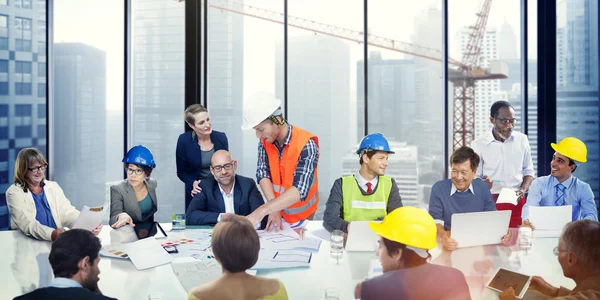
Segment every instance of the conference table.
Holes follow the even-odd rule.
[[[450,252],[441,250],[441,245],[431,251],[432,263],[454,267],[462,271],[466,278],[473,299],[497,299],[499,293],[484,287],[488,280],[499,267],[530,275],[539,275],[555,286],[575,287],[574,281],[564,277],[553,248],[558,245],[558,238],[534,238],[533,249],[526,253],[520,250],[517,241],[518,233],[515,229],[509,245],[493,245],[465,248]],[[327,240],[322,241],[319,252],[314,253],[309,267],[278,270],[260,270],[258,276],[280,279],[286,287],[290,299],[324,299],[325,290],[339,294],[339,299],[354,299],[354,287],[366,278],[371,267],[371,261],[378,259],[374,252],[345,252],[341,261],[337,262],[330,258],[330,246]],[[38,241],[27,237],[17,230],[0,232],[3,249],[0,259],[2,289],[0,289],[0,299],[9,299],[40,287],[48,286],[54,277],[48,259],[51,243],[46,241]],[[105,295],[120,299],[187,299],[187,294],[175,275],[170,264],[164,265],[149,269],[138,271],[129,260],[107,258],[103,257],[100,261],[100,276],[99,287]],[[306,236],[324,232],[320,221],[312,221],[307,226]],[[111,245],[111,228],[105,224],[99,236],[103,245]],[[535,291],[528,291],[523,299],[545,299],[541,294]],[[187,228],[177,233],[184,236],[196,229]],[[168,231],[172,225],[164,223],[163,228]]]

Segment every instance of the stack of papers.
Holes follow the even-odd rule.
[[[103,206],[93,207],[83,206],[83,207],[79,216],[72,226],[72,229],[85,229],[91,231],[100,225],[104,216],[108,211],[108,204]]]
[[[279,269],[286,268],[305,267],[309,267],[312,256],[312,252],[303,251],[297,250],[273,250],[261,249],[259,253],[259,257],[257,262],[251,269],[255,270],[264,269]]]
[[[302,250],[316,252],[320,249],[321,241],[320,239],[306,236],[302,239],[300,237],[295,231],[288,227],[283,230],[276,232],[275,231],[269,232],[262,230],[257,231],[260,239],[261,249],[278,250]]]
[[[221,276],[222,270],[221,265],[214,259],[207,260],[185,259],[178,260],[171,264],[173,271],[182,285],[186,292],[199,285],[210,282],[217,279]]]
[[[529,206],[530,215],[529,219],[535,228],[533,232],[533,236],[538,238],[551,237],[559,237],[565,225],[572,221],[572,207],[570,204],[565,206]]]

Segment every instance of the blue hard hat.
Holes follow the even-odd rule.
[[[130,163],[132,164],[148,166],[152,168],[156,167],[152,152],[146,147],[142,145],[136,145],[129,150],[121,162],[126,163]]]
[[[371,133],[364,137],[361,141],[358,149],[355,153],[360,154],[364,150],[371,151],[369,150],[379,151],[383,151],[391,154],[395,153],[390,149],[389,144],[385,137],[380,133]]]

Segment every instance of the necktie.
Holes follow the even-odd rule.
[[[366,183],[367,187],[367,194],[371,194],[373,192],[372,188],[372,184],[369,182]]]
[[[565,205],[565,201],[564,199],[566,187],[560,183],[555,186],[556,194],[555,206],[561,206]]]

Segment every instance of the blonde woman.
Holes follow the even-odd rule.
[[[42,153],[38,150],[33,148],[24,148],[18,154],[14,170],[14,182],[6,192],[7,202],[11,217],[11,228],[20,230],[26,235],[41,240],[55,240],[59,235],[72,226],[80,213],[70,202],[59,185],[55,182],[46,180],[44,174],[48,164]],[[98,234],[102,227],[101,223],[93,232]]]
[[[220,278],[212,282],[198,286],[189,291],[188,300],[221,299],[221,300],[236,299],[287,300],[288,296],[285,287],[280,280],[263,278],[247,274],[246,270],[254,266],[258,259],[260,244],[258,234],[250,222],[244,217],[232,214],[224,214],[221,222],[214,227],[211,243],[214,256],[221,265],[223,272]]]

